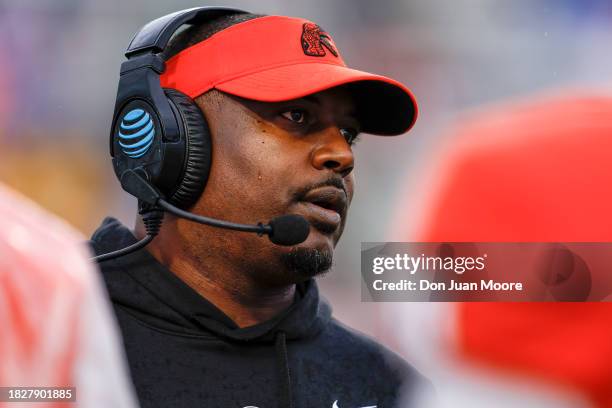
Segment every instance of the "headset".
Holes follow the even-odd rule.
[[[185,211],[196,202],[206,186],[211,164],[212,149],[209,127],[201,110],[191,98],[177,90],[161,88],[160,75],[165,71],[165,62],[162,55],[171,38],[182,25],[189,24],[198,24],[224,15],[248,13],[239,9],[216,7],[198,7],[175,12],[149,22],[132,39],[125,54],[128,60],[121,64],[120,76],[110,135],[110,152],[115,173],[123,189],[139,199],[139,212],[143,217],[147,235],[144,239],[126,248],[92,258],[98,262],[118,257],[144,247],[156,236],[161,226],[164,211],[200,223],[223,228],[268,235],[272,242],[281,245],[295,245],[304,241],[309,234],[309,224],[303,217],[295,215],[284,215],[271,220],[268,224],[246,225],[204,217]]]
[[[162,17],[148,23],[137,33],[130,43],[125,54],[128,60],[122,63],[110,138],[110,151],[115,172],[120,181],[127,170],[138,170],[146,173],[148,181],[158,189],[171,204],[184,209],[189,208],[198,199],[206,184],[211,161],[211,143],[209,129],[201,110],[192,99],[178,91],[161,88],[159,75],[165,71],[165,62],[161,56],[173,34],[183,25],[200,23],[227,14],[241,14],[246,12],[238,9],[201,7],[179,11]]]

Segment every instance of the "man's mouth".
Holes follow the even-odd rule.
[[[329,186],[325,186],[311,190],[300,200],[299,205],[301,207],[303,215],[307,218],[314,227],[324,233],[333,233],[339,227],[346,212],[347,204],[347,197],[344,191],[335,187]]]

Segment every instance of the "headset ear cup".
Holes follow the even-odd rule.
[[[180,117],[178,120],[182,122],[186,141],[186,151],[184,161],[184,173],[170,197],[169,202],[180,208],[188,209],[197,201],[204,189],[209,175],[212,154],[210,133],[208,125],[202,112],[193,100],[186,95],[174,89],[164,89],[166,95]]]

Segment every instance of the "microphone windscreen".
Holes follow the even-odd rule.
[[[310,224],[304,217],[297,215],[290,214],[277,217],[271,220],[269,224],[272,230],[269,234],[270,241],[278,245],[289,246],[295,245],[303,242],[307,239],[310,229]]]

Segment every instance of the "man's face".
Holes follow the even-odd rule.
[[[213,150],[210,176],[203,194],[191,210],[198,214],[249,224],[264,222],[283,214],[300,214],[311,223],[310,233],[306,241],[294,247],[282,247],[254,234],[226,231],[190,223],[181,226],[194,256],[201,251],[210,254],[211,247],[234,264],[249,269],[259,279],[276,285],[299,281],[329,269],[333,250],[342,233],[354,188],[354,158],[351,146],[360,126],[353,115],[354,108],[350,95],[339,87],[303,98],[285,102],[265,103],[224,95],[214,91],[212,95],[205,95],[197,100],[207,119],[211,131]]]

